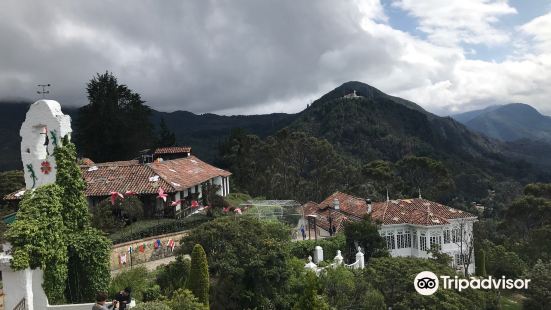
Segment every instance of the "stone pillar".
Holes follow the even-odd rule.
[[[323,256],[323,250],[321,246],[316,246],[314,250],[314,262],[317,263],[318,263],[324,260]]]

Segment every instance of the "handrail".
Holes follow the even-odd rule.
[[[26,301],[26,299],[24,298],[12,309],[15,310],[27,310]]]

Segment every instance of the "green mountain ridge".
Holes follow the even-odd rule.
[[[503,141],[513,141],[521,139],[529,139],[535,141],[543,141],[551,144],[551,117],[543,115],[534,108],[529,105],[520,103],[513,103],[500,106],[495,106],[481,110],[476,110],[452,116],[470,129],[484,134],[490,137]]]

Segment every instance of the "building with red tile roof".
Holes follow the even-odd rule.
[[[315,233],[322,237],[330,236],[332,231],[337,233],[342,230],[345,221],[358,221],[367,216],[380,225],[379,233],[385,238],[389,252],[394,256],[430,257],[428,251],[433,245],[438,246],[443,252],[449,254],[453,259],[455,266],[460,266],[461,259],[465,259],[465,249],[473,246],[467,243],[472,242],[473,235],[472,225],[478,218],[473,214],[446,206],[436,202],[421,198],[389,200],[381,202],[372,202],[368,199],[362,198],[339,192],[335,192],[320,203],[308,202],[302,206],[304,214],[309,220],[309,229],[316,229]],[[474,254],[470,254],[473,263],[469,266],[469,273],[474,272]],[[316,227],[312,227],[314,218]]]
[[[185,202],[172,208],[166,215],[173,215],[190,204],[191,200],[196,200],[202,197],[202,187],[206,184],[213,184],[219,187],[217,194],[224,196],[229,195],[229,179],[231,173],[202,161],[193,155],[187,157],[168,160],[161,160],[151,163],[141,163],[137,160],[96,163],[81,166],[82,174],[86,184],[85,192],[91,208],[110,196],[112,192],[118,192],[122,194],[129,192],[135,193],[144,204],[145,214],[150,215],[164,212],[172,201],[184,200]],[[4,196],[4,200],[19,200],[25,189]],[[156,197],[160,188],[169,195],[166,203]]]

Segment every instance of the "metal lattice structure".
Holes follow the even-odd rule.
[[[241,210],[242,208],[244,214],[247,215],[254,216],[260,219],[270,219],[285,220],[291,217],[301,217],[302,215],[298,210],[301,204],[296,201],[292,200],[249,200],[245,202],[240,204]]]

